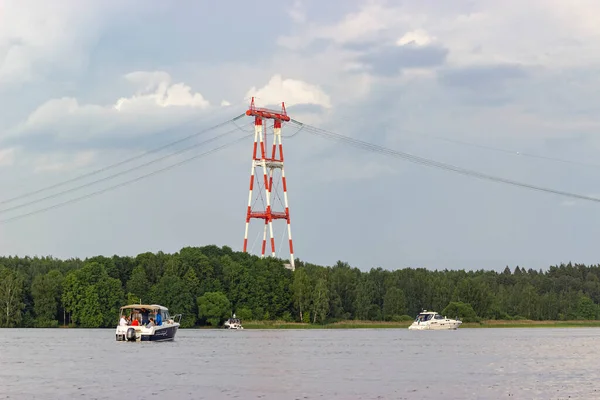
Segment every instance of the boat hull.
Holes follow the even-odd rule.
[[[154,332],[154,334],[141,335],[140,341],[170,341],[174,340],[176,334],[179,326],[171,326],[163,329],[159,329]]]
[[[463,323],[460,321],[433,321],[429,323],[426,322],[418,324],[420,323],[415,322],[408,327],[409,330],[456,330]]]
[[[116,340],[119,341],[144,342],[153,341],[173,341],[179,328],[179,324],[170,324],[168,325],[156,326],[148,328],[141,326],[118,326],[116,332]],[[135,339],[132,338],[128,338],[127,331],[131,328],[135,329]]]

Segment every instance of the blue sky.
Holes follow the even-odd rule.
[[[1,201],[101,168],[244,113],[252,94],[264,105],[285,101],[293,118],[349,136],[443,162],[518,181],[598,197],[600,105],[600,30],[595,17],[600,11],[600,3],[590,0],[569,4],[559,0],[502,1],[350,1],[331,3],[312,1],[204,2],[194,1],[166,2],[133,0],[87,1],[63,0],[59,5],[29,0],[16,2],[0,1],[0,173]],[[341,259],[362,269],[408,267],[484,269],[502,270],[506,265],[538,269],[562,262],[597,263],[600,205],[478,180],[366,152],[302,132],[284,142],[295,254],[300,259],[329,266]],[[166,172],[74,204],[4,223],[0,230],[0,252],[9,255],[52,255],[60,258],[179,250],[182,246],[214,244],[242,248],[252,140]],[[185,154],[87,188],[5,212],[19,202],[0,204],[0,220],[81,196],[205,151],[201,146]],[[517,152],[576,161],[584,165],[524,156]],[[68,189],[75,184],[20,200],[26,202]],[[263,232],[257,223],[249,241]],[[474,146],[468,143],[513,151],[507,152]],[[284,127],[286,136],[296,128]]]

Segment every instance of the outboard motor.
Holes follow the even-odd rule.
[[[136,341],[136,335],[135,328],[129,327],[126,333],[126,337],[127,341]]]

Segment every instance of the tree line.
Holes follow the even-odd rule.
[[[219,326],[234,313],[244,320],[279,320],[321,324],[343,320],[402,321],[414,319],[416,314],[424,309],[434,310],[451,317],[459,317],[465,322],[492,319],[566,320],[600,318],[600,265],[564,264],[549,267],[547,271],[507,267],[502,271],[429,270],[422,268],[407,268],[392,270],[377,268],[364,272],[341,261],[326,267],[296,260],[296,271],[286,270],[283,259],[263,258],[210,244],[203,247],[186,247],[173,254],[145,252],[134,257],[119,256],[61,260],[51,257],[0,257],[0,327],[55,327],[65,325],[93,328],[117,326],[120,306],[131,303],[160,304],[169,308],[171,314],[182,313],[182,327],[209,325]]]

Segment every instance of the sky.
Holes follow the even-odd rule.
[[[600,112],[600,27],[597,23],[600,2],[547,0],[363,1],[325,2],[315,0],[234,2],[110,0],[0,1],[0,251],[3,255],[71,257],[133,255],[149,251],[175,252],[186,246],[219,245],[242,250],[252,146],[252,137],[201,157],[202,153],[252,133],[252,117],[229,121],[246,110],[253,95],[258,105],[277,109],[283,101],[291,117],[303,123],[389,148],[503,178],[593,197],[600,197]],[[338,259],[366,271],[372,268],[486,269],[523,268],[543,269],[565,262],[598,263],[600,204],[477,179],[362,150],[315,135],[313,130],[298,128],[289,123],[283,127],[287,185],[295,256],[303,261],[332,266]],[[249,239],[253,254],[259,253],[262,224],[253,219]],[[223,123],[220,127],[155,153],[143,153]],[[279,257],[290,254],[282,239],[282,221],[274,222]],[[132,162],[68,183],[63,182],[140,155]],[[131,183],[126,182],[198,155],[194,160]],[[156,161],[151,161],[194,144],[193,149]],[[91,193],[119,184],[123,185],[96,195]],[[126,169],[151,162],[133,171]]]

